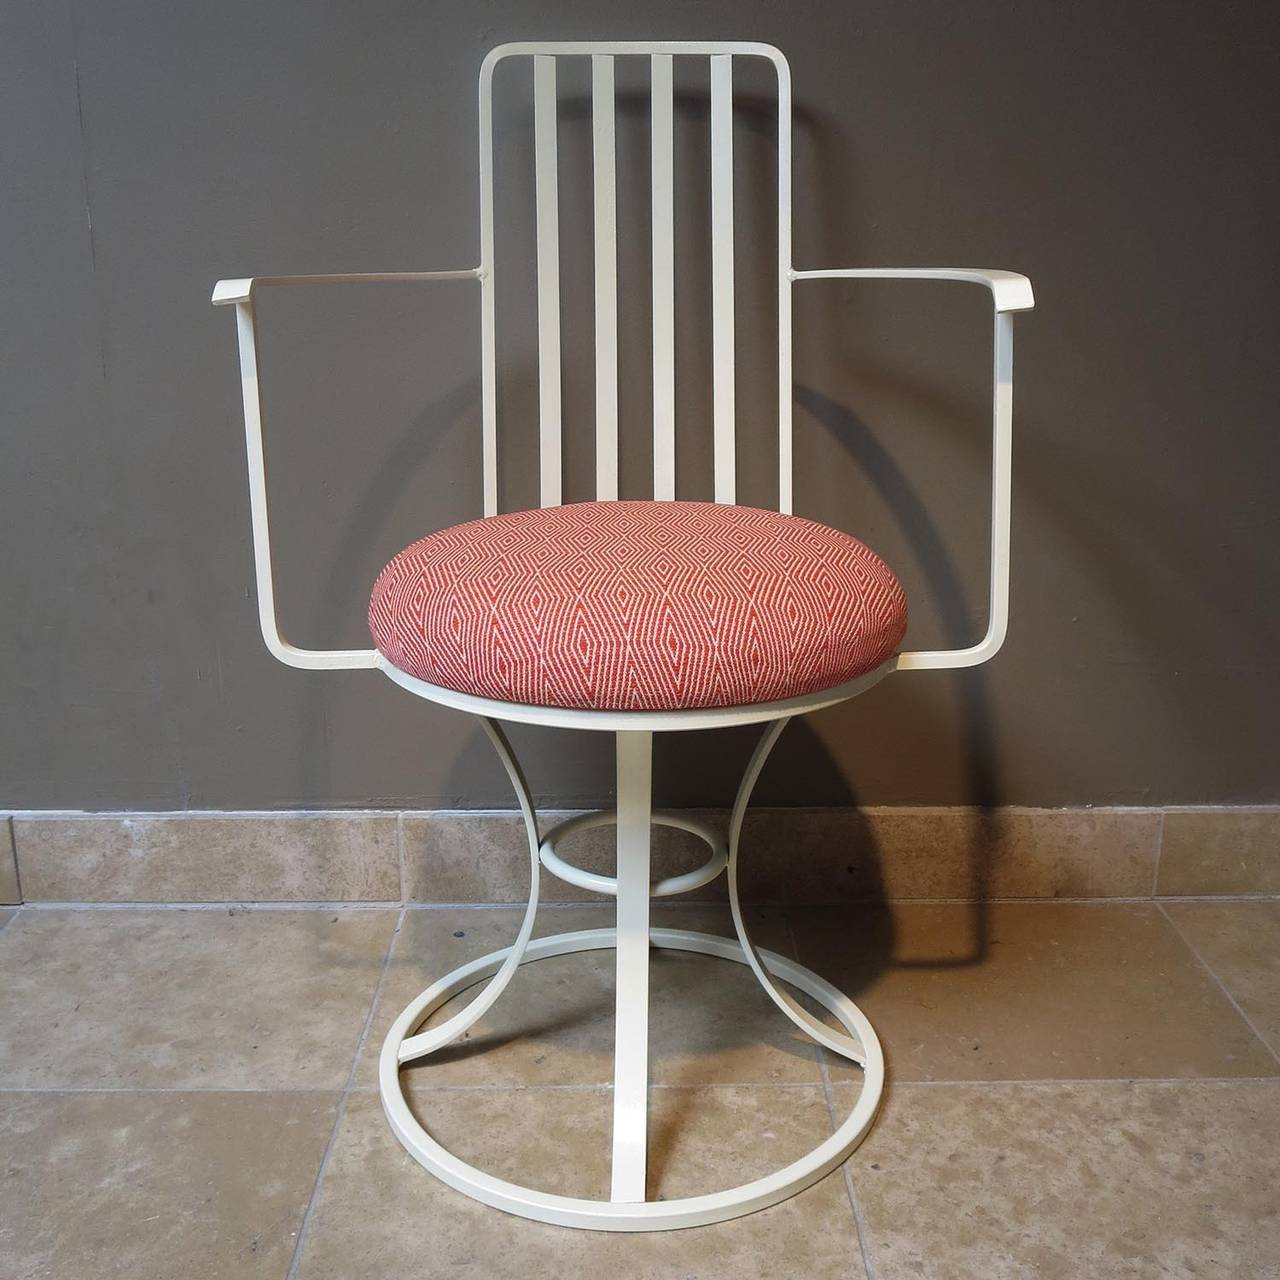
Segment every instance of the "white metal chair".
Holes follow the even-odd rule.
[[[398,1139],[420,1164],[463,1193],[509,1212],[567,1226],[625,1232],[690,1227],[738,1216],[775,1203],[821,1178],[851,1152],[873,1121],[884,1083],[883,1054],[869,1021],[849,999],[810,970],[751,944],[739,900],[736,862],[745,809],[768,754],[791,717],[849,699],[895,670],[976,666],[993,657],[1005,639],[1008,601],[1013,313],[1034,306],[1029,280],[1010,272],[951,268],[794,269],[791,261],[791,84],[787,60],[773,46],[743,42],[540,42],[502,45],[484,58],[479,77],[480,263],[466,270],[225,280],[215,286],[214,305],[236,305],[260,624],[269,651],[286,665],[309,669],[376,668],[417,696],[479,716],[516,790],[528,835],[530,886],[527,910],[514,945],[456,969],[422,993],[397,1017],[381,1051],[380,1088],[386,1115]],[[545,696],[536,701],[492,696],[493,687],[521,688],[504,655],[499,675],[422,678],[451,668],[431,663],[459,628],[489,625],[500,606],[458,597],[457,617],[426,617],[441,597],[434,586],[471,555],[475,537],[517,538],[536,534],[535,560],[560,528],[597,520],[599,543],[615,550],[652,524],[660,541],[666,515],[688,514],[702,538],[738,537],[738,524],[717,524],[705,505],[675,503],[673,144],[673,58],[710,59],[714,500],[758,524],[765,517],[735,504],[734,415],[733,70],[735,59],[765,59],[777,74],[778,493],[777,536],[811,539],[820,577],[835,557],[850,554],[855,618],[829,625],[821,647],[803,620],[785,659],[788,696],[726,701],[704,689],[685,706],[669,682],[647,703],[626,700],[627,676],[600,695]],[[254,292],[267,286],[375,282],[471,281],[480,286],[484,519],[428,539],[391,562],[370,611],[374,630],[408,626],[422,663],[384,639],[377,650],[303,650],[283,639],[276,621],[256,353]],[[952,651],[897,652],[900,635],[862,616],[868,591],[897,587],[860,543],[791,517],[791,297],[794,286],[824,279],[956,280],[988,288],[994,309],[993,461],[989,623],[981,642]],[[649,947],[696,952],[748,965],[780,1010],[819,1044],[863,1066],[864,1087],[850,1116],[817,1149],[775,1173],[729,1190],[677,1200],[646,1202]],[[404,1100],[399,1069],[457,1039],[494,1004],[520,964],[547,956],[604,948],[616,949],[616,1026],[611,1199],[598,1201],[550,1194],[491,1177],[447,1152],[418,1122]],[[541,516],[498,517],[492,88],[495,66],[512,57],[533,61],[539,342]],[[619,57],[648,58],[651,70],[654,503],[618,504],[618,425],[614,66]],[[557,62],[570,57],[591,58],[593,140],[597,493],[600,503],[561,508],[560,306],[557,218]],[[580,817],[540,835],[531,797],[499,721],[566,727],[616,735],[617,811]],[[752,723],[765,726],[732,807],[727,840],[709,826],[650,811],[652,734]],[[571,884],[616,895],[616,927],[531,939],[542,866]],[[649,927],[650,898],[694,889],[725,870],[737,939]],[[683,825],[706,840],[712,854],[703,868],[650,885],[650,829],[653,822]],[[556,850],[571,829],[617,823],[616,878],[572,867]],[[796,678],[796,651],[827,654],[856,625],[871,637],[857,653]],[[487,985],[461,1012],[427,1031],[418,1029],[446,1001],[487,979]],[[807,1012],[779,983],[804,991],[834,1015],[839,1031]],[[622,646],[642,643],[623,611],[611,619]],[[642,530],[610,534],[609,521],[634,519]],[[892,641],[892,652],[875,652],[875,637]],[[500,642],[520,649],[523,632]],[[557,507],[571,524],[553,524]],[[560,641],[538,633],[539,646]]]

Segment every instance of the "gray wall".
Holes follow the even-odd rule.
[[[275,665],[256,635],[232,319],[206,302],[219,275],[469,266],[476,260],[475,75],[484,50],[505,38],[673,37],[761,38],[786,50],[796,79],[797,265],[957,263],[1014,267],[1034,278],[1040,309],[1018,323],[1013,625],[1007,649],[985,671],[895,677],[864,698],[795,727],[759,791],[771,803],[1200,803],[1280,800],[1276,420],[1278,119],[1272,6],[928,3],[434,4],[162,1],[5,3],[0,14],[0,135],[3,141],[0,529],[0,807],[171,808],[509,804],[505,781],[470,722],[410,698],[374,673],[304,674]],[[300,643],[364,642],[363,599],[380,564],[411,538],[478,512],[475,296],[467,287],[276,296],[262,304],[285,625]],[[861,534],[900,570],[913,604],[912,645],[966,642],[983,624],[988,321],[983,298],[958,286],[808,286],[797,297],[797,510]],[[741,320],[747,350],[744,498],[768,501],[771,423],[751,380],[767,367],[769,207],[758,193],[773,144],[767,118],[748,101],[740,116]],[[531,322],[512,273],[503,305],[507,504],[528,500],[533,381]],[[722,803],[748,742],[732,734],[671,739],[660,745],[659,788],[666,803]],[[570,805],[609,790],[609,757],[595,738],[523,731],[538,792]],[[566,253],[570,497],[587,496],[590,380],[581,353],[590,313],[578,305],[591,260]],[[683,422],[705,408],[705,294],[692,286],[680,296]],[[512,81],[503,91],[498,156],[511,191],[527,194],[527,121]],[[703,158],[704,88],[681,85],[680,164],[692,174]],[[623,248],[629,332],[645,330],[643,227]],[[638,115],[622,113],[622,192],[639,193],[645,152]],[[703,496],[709,450],[702,433],[683,434],[681,496]],[[623,356],[629,420],[643,421],[646,350],[638,341]],[[686,194],[684,265],[697,285],[702,191]],[[583,172],[586,140],[580,99],[563,132],[566,175]],[[529,228],[505,221],[499,253],[515,265]],[[637,436],[623,480],[638,495],[648,455]]]

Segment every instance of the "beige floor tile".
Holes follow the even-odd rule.
[[[1165,909],[1177,929],[1235,999],[1253,1025],[1275,1053],[1280,1054],[1280,902],[1241,902],[1233,903],[1192,903],[1166,904]]]
[[[851,1163],[871,1263],[879,1280],[1273,1280],[1280,1272],[1280,1081],[1095,1082],[1066,1085],[906,1085],[894,1089],[875,1127]]]
[[[9,1280],[70,1280],[74,1277],[120,1276],[135,1280],[223,1280],[276,1280],[284,1277],[332,1125],[336,1093],[113,1093],[0,1093],[0,1168],[3,1172],[0,1215],[0,1272]]]
[[[745,1218],[696,1230],[637,1235],[576,1231],[534,1223],[487,1208],[440,1184],[401,1150],[388,1130],[376,1097],[356,1094],[347,1109],[303,1247],[298,1280],[348,1280],[357,1275],[475,1276],[495,1280],[611,1275],[639,1280],[689,1280],[864,1276],[855,1224],[839,1171],[780,1205]],[[654,1089],[652,1094],[650,1197],[694,1194],[736,1184],[788,1163],[831,1132],[825,1104],[818,1088]],[[603,1088],[511,1091],[438,1091],[422,1100],[431,1130],[444,1144],[492,1172],[564,1194],[607,1195],[609,1092]]]
[[[411,1070],[440,1085],[602,1084],[612,1080],[614,986],[611,950],[542,960],[523,967],[504,994],[459,1046],[447,1048]],[[812,1048],[775,1009],[746,967],[714,958],[664,952],[655,957],[651,971],[651,1065],[653,1081],[674,1084],[817,1082],[820,1073]],[[363,1087],[376,1085],[376,1057],[393,1018],[419,991],[466,960],[511,943],[523,914],[516,910],[444,909],[407,912],[357,1077]],[[653,925],[732,934],[728,908],[695,905],[654,908]],[[560,907],[540,913],[536,935],[613,925],[613,906]],[[761,909],[750,912],[756,939],[763,946],[789,953],[786,927],[779,913]],[[471,996],[463,996],[432,1019],[437,1023]]]
[[[396,912],[55,911],[27,909],[0,934],[0,1085],[13,1087],[332,1088],[344,1085],[394,929]]]
[[[1273,1075],[1278,1066],[1155,906],[1124,904],[997,903],[965,905],[899,904],[890,908],[827,908],[791,912],[800,959],[847,992],[870,1017],[884,1043],[891,1078],[902,1080],[992,1080]],[[850,1064],[832,1062],[837,1077],[857,1074]]]

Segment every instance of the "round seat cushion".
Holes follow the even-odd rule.
[[[375,646],[394,667],[431,684],[487,698],[535,706],[609,710],[671,710],[742,705],[791,698],[838,685],[874,669],[895,653],[907,627],[906,602],[901,586],[887,565],[859,540],[807,519],[746,507],[687,501],[608,501],[573,504],[490,517],[445,529],[409,546],[386,566],[373,587],[368,619]]]

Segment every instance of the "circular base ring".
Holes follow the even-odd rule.
[[[627,1203],[562,1196],[524,1187],[480,1171],[447,1151],[419,1124],[406,1103],[400,1083],[401,1045],[430,1014],[461,992],[498,970],[511,950],[506,948],[462,966],[424,991],[400,1013],[384,1041],[379,1064],[380,1095],[390,1127],[411,1156],[442,1181],[478,1201],[525,1218],[573,1228],[629,1232],[679,1229],[704,1225],[748,1214],[786,1199],[826,1175],[850,1154],[871,1126],[884,1086],[884,1056],[873,1028],[861,1010],[839,990],[800,964],[764,949],[757,952],[769,972],[814,998],[835,1016],[862,1049],[865,1083],[853,1111],[828,1139],[783,1169],[732,1189],[676,1200]],[[700,953],[749,965],[739,942],[719,936],[682,930],[651,929],[653,947]],[[522,962],[616,946],[615,929],[598,929],[552,935],[529,942]]]

